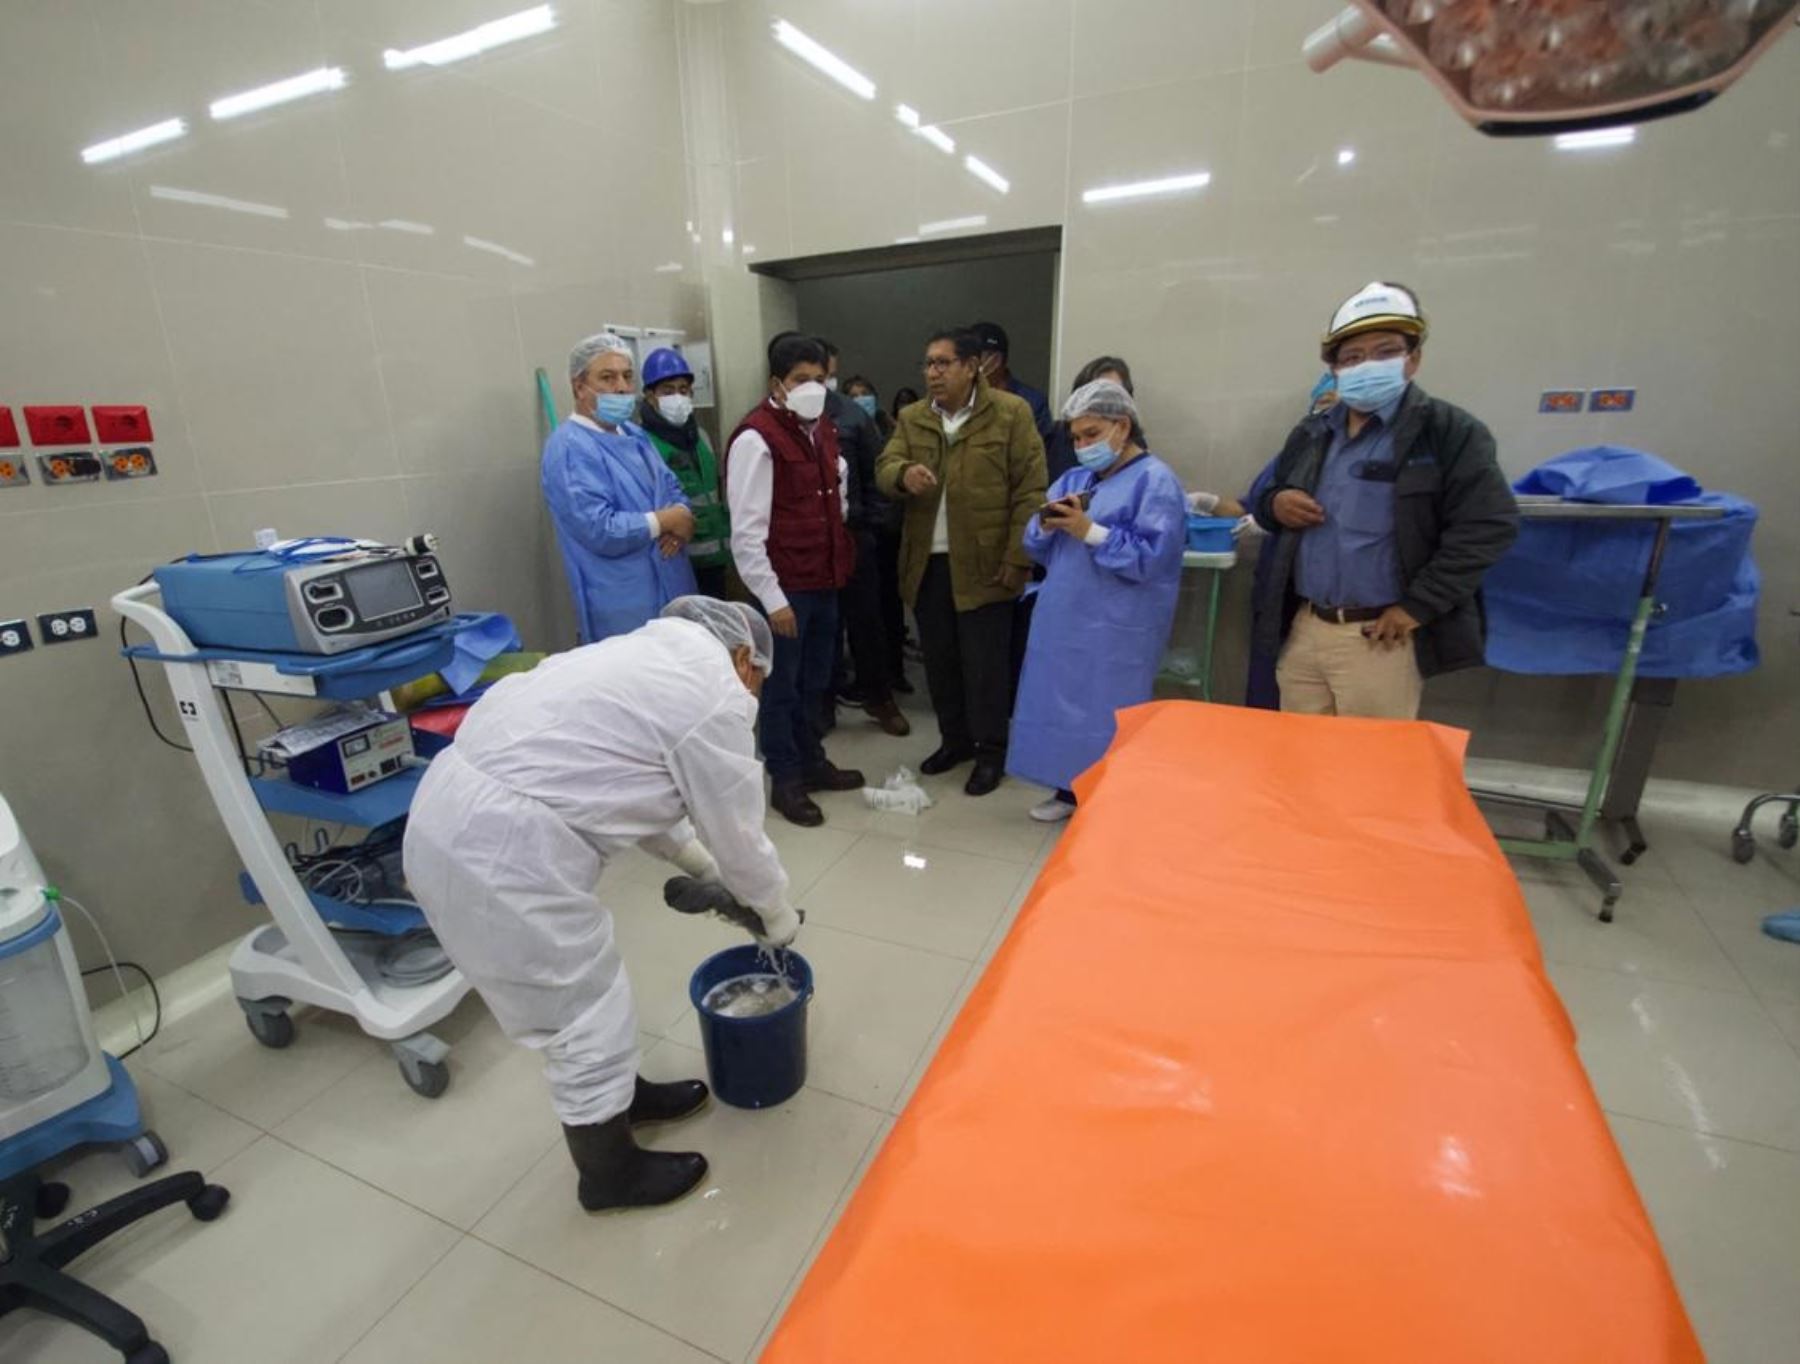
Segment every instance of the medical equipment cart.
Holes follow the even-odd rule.
[[[178,622],[161,608],[158,585],[150,581],[115,595],[113,609],[148,632],[152,643],[126,649],[128,657],[161,663],[207,787],[247,872],[245,888],[266,906],[273,920],[244,937],[229,961],[234,991],[256,1040],[276,1050],[290,1045],[296,1031],[289,1011],[296,1002],[350,1015],[368,1035],[390,1043],[407,1085],[426,1098],[437,1098],[449,1085],[448,1046],[427,1030],[454,1009],[471,987],[458,970],[418,984],[387,978],[381,969],[383,953],[394,940],[427,926],[416,906],[361,906],[302,886],[267,819],[272,812],[364,829],[379,829],[404,818],[425,769],[422,764],[347,795],[304,787],[281,776],[249,777],[220,693],[227,690],[332,700],[367,699],[448,665],[459,633],[488,625],[490,614],[463,615],[396,640],[330,656],[197,648]]]
[[[1649,555],[1620,666],[1612,687],[1600,747],[1580,805],[1495,791],[1470,790],[1477,800],[1542,810],[1547,834],[1544,839],[1498,838],[1501,848],[1509,854],[1576,862],[1602,894],[1600,921],[1610,923],[1624,887],[1611,867],[1594,849],[1594,830],[1599,823],[1634,694],[1639,661],[1652,617],[1657,613],[1656,591],[1673,521],[1717,519],[1725,515],[1722,507],[1697,504],[1617,504],[1574,502],[1559,497],[1519,496],[1519,512],[1524,519],[1654,522]],[[1641,836],[1633,830],[1633,845],[1642,844]],[[1580,816],[1573,825],[1566,816],[1570,812]]]
[[[1197,675],[1193,669],[1181,666],[1179,651],[1171,647],[1157,679],[1169,685],[1198,691],[1202,701],[1212,701],[1212,671],[1223,581],[1227,573],[1237,564],[1236,550],[1212,551],[1186,550],[1183,555],[1183,577],[1191,571],[1205,572],[1209,577],[1207,592],[1207,612]],[[1178,640],[1189,636],[1184,618],[1193,613],[1179,605],[1174,635]],[[1185,580],[1180,602],[1186,603],[1190,597]]]

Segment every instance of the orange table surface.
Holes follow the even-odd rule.
[[[1703,1359],[1646,1215],[1576,1055],[1572,1028],[1545,974],[1518,885],[1463,784],[1462,733],[1426,724],[1301,717],[1190,703],[1158,703],[1125,711],[1110,754],[1077,784],[1082,807],[762,1357],[766,1364],[1074,1364],[1672,1364]]]

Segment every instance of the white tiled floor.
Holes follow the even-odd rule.
[[[802,945],[818,973],[808,1089],[782,1109],[750,1114],[716,1105],[695,1122],[656,1134],[654,1144],[706,1150],[714,1171],[702,1194],[664,1211],[594,1219],[574,1205],[574,1179],[532,1057],[508,1045],[475,999],[439,1029],[452,1044],[453,1088],[434,1104],[406,1092],[386,1050],[337,1020],[310,1014],[288,1052],[259,1049],[228,1000],[174,1026],[131,1066],[177,1168],[199,1168],[234,1191],[228,1216],[206,1227],[170,1211],[107,1244],[80,1264],[81,1276],[143,1313],[180,1363],[382,1364],[616,1359],[665,1364],[753,1359],[1011,922],[1058,834],[1024,819],[1039,792],[1012,784],[980,803],[960,795],[960,775],[931,782],[942,803],[919,820],[867,813],[853,796],[826,796],[823,830],[772,827],[810,920]],[[1517,867],[1556,983],[1580,1032],[1583,1055],[1714,1364],[1793,1364],[1800,1316],[1792,1275],[1800,1257],[1800,949],[1761,936],[1761,915],[1800,902],[1800,856],[1768,848],[1747,868],[1727,858],[1731,804],[1683,795],[1645,816],[1653,850],[1629,870],[1616,924],[1597,923],[1594,894],[1570,867],[1521,861]],[[630,856],[609,874],[609,898],[639,1001],[647,1073],[659,1079],[702,1072],[685,980],[695,962],[739,935],[662,908],[659,864]],[[11,1364],[115,1360],[87,1336],[42,1318],[16,1315],[0,1323],[0,1355]],[[854,720],[831,741],[833,757],[877,777],[930,751],[928,714],[911,740],[895,741]],[[81,1206],[115,1194],[132,1182],[115,1156],[90,1154],[65,1169]]]

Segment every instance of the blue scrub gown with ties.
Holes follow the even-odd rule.
[[[1056,479],[1046,500],[1093,489],[1088,515],[1108,533],[1105,543],[1093,547],[1062,532],[1046,532],[1034,515],[1023,538],[1027,552],[1048,569],[1034,613],[1010,737],[1006,770],[1013,776],[1053,788],[1069,789],[1075,777],[1099,760],[1115,736],[1115,711],[1150,700],[1174,620],[1181,579],[1187,510],[1180,480],[1162,461],[1146,453],[1104,481],[1079,466]]]
[[[696,592],[695,578],[685,550],[665,560],[644,514],[689,501],[643,430],[628,422],[609,433],[567,420],[550,435],[543,454],[541,479],[577,612],[582,644],[635,630],[657,616],[672,599]]]

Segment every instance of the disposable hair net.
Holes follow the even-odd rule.
[[[689,620],[704,627],[730,651],[745,646],[751,649],[753,666],[766,674],[771,670],[773,659],[773,636],[767,621],[752,608],[744,604],[695,595],[676,598],[660,613],[665,617]]]
[[[1062,414],[1064,421],[1071,421],[1084,415],[1113,420],[1126,420],[1137,423],[1138,409],[1132,396],[1117,382],[1109,379],[1098,379],[1075,390],[1065,404]]]
[[[634,359],[633,352],[627,342],[615,334],[608,332],[601,332],[583,339],[574,346],[569,355],[569,371],[571,379],[579,378],[599,355],[610,353],[621,354]]]

